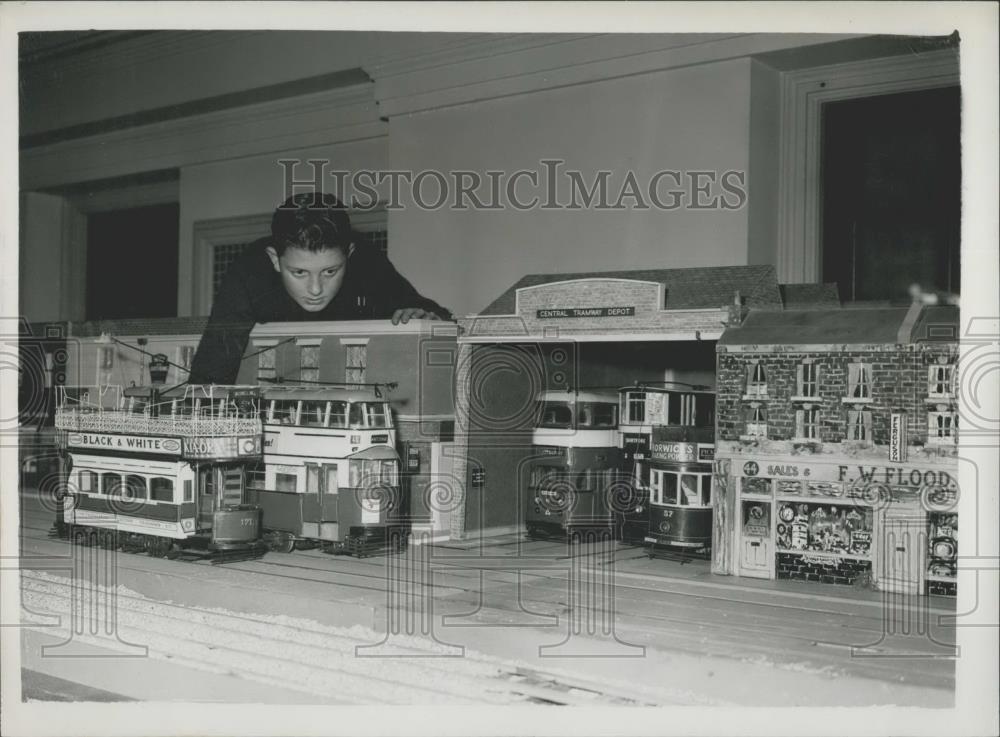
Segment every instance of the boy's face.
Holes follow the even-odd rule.
[[[284,287],[293,299],[306,311],[315,312],[323,310],[341,289],[346,271],[348,254],[338,247],[315,252],[295,247],[289,247],[279,256],[274,248],[270,247],[266,249],[275,269],[281,276]],[[354,248],[352,243],[350,251]]]

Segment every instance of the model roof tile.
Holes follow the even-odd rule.
[[[665,310],[677,310],[722,307],[733,303],[735,294],[738,290],[746,306],[781,308],[782,301],[774,267],[769,265],[700,267],[673,269],[653,269],[605,272],[588,272],[526,275],[508,289],[482,311],[479,315],[510,315],[516,312],[516,295],[518,289],[565,281],[602,278],[657,282],[665,286]]]

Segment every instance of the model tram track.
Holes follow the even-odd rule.
[[[756,656],[773,659],[775,652],[790,651],[789,657],[805,657],[823,669],[844,669],[844,657],[858,641],[876,642],[883,631],[881,617],[853,614],[774,602],[746,602],[709,594],[626,584],[616,579],[616,603],[619,612],[630,610],[629,614],[619,616],[620,632],[653,640],[656,634],[667,636],[671,649],[696,654],[711,650],[714,655],[731,657],[732,648],[755,650]],[[370,576],[371,572],[355,573],[277,561],[270,558],[252,561],[247,565],[227,564],[227,569],[285,579],[385,593],[385,586],[362,586],[303,575],[289,575],[279,570],[289,568],[339,576]],[[623,606],[623,596],[629,597],[627,602],[649,604],[649,595],[688,599],[689,616],[670,616],[639,613],[640,607]],[[752,606],[760,608],[762,615],[774,623],[753,625],[731,621],[730,613],[696,605],[698,601],[709,601],[736,609]],[[539,614],[559,615],[564,612],[565,604],[540,597],[522,586],[520,603]],[[882,679],[898,675],[897,666],[883,664],[883,657],[848,660],[866,676]],[[940,666],[926,665],[926,659],[916,658],[909,671],[929,685],[940,686],[942,681],[953,681],[953,674],[942,675]],[[481,589],[435,583],[436,591],[450,590],[449,601],[464,601],[463,596],[475,597],[473,603],[480,601]],[[789,630],[789,623],[768,613],[776,610],[803,615],[808,622],[809,632],[799,633]],[[524,570],[519,576],[530,579],[552,581],[565,588],[565,577]],[[520,613],[521,608],[504,604],[495,590],[489,598],[496,602],[489,607],[501,611]],[[294,556],[318,562],[331,560],[321,553]],[[879,649],[890,660],[892,651],[887,640]],[[376,565],[342,557],[353,565],[362,564],[371,571]],[[816,639],[816,625],[825,627],[826,639]],[[480,572],[470,569],[467,575],[479,582]],[[497,570],[488,573],[517,576],[517,572]],[[125,565],[128,569],[144,575],[148,570]],[[816,614],[826,615],[828,622],[817,622]],[[849,638],[830,638],[839,631]],[[263,567],[278,568],[279,572],[259,570]],[[678,628],[682,628],[684,636],[677,638]],[[697,647],[687,647],[688,642],[697,643]],[[706,620],[705,613],[712,615],[713,620]],[[791,641],[798,646],[789,649]],[[384,564],[376,566],[384,572]]]
[[[304,688],[302,683],[274,677],[274,669],[296,669],[303,678],[329,679],[331,669],[308,664],[308,660],[336,659],[336,675],[348,680],[337,684],[337,697],[348,695],[358,703],[383,704],[387,701],[370,697],[380,683],[390,688],[392,693],[411,697],[399,703],[420,703],[462,700],[466,703],[510,703],[509,695],[530,703],[569,704],[619,704],[652,705],[664,702],[628,689],[611,687],[571,675],[517,666],[512,668],[481,656],[436,659],[429,649],[393,642],[392,654],[360,659],[355,653],[357,639],[299,623],[294,626],[250,616],[161,602],[116,592],[116,612],[119,616],[117,633],[125,642],[141,643],[153,651],[157,644],[182,647],[180,655],[164,651],[165,660],[222,673],[232,673],[266,684],[316,693],[316,688]],[[28,576],[21,581],[27,602],[41,609],[33,614],[64,616],[74,601],[71,582]],[[159,629],[128,624],[129,619],[183,626],[188,636],[182,640],[157,634]],[[262,656],[260,644],[278,645],[286,657]],[[392,677],[375,674],[361,663],[392,671]],[[444,680],[425,686],[430,674]],[[218,658],[206,659],[207,652],[224,656],[221,665]],[[84,638],[106,645],[100,638]],[[52,585],[67,591],[52,592]],[[470,680],[459,682],[458,675]]]

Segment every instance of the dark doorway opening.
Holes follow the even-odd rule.
[[[957,86],[826,103],[823,108],[822,195],[823,240],[822,244],[823,282],[836,281],[842,300],[908,300],[908,287],[915,282],[925,291],[960,292],[960,91]]]
[[[171,203],[93,214],[88,217],[86,312],[87,320],[173,317],[177,314],[179,235],[179,204]]]

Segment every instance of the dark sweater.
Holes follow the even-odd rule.
[[[188,381],[193,384],[230,384],[235,383],[250,332],[257,322],[388,319],[400,308],[420,308],[435,313],[443,319],[451,319],[450,312],[433,301],[422,296],[393,266],[386,256],[375,248],[360,243],[350,257],[341,290],[322,311],[312,313],[302,309],[286,291],[265,250],[270,243],[269,237],[251,244],[226,273],[215,300],[210,318],[195,355]]]

